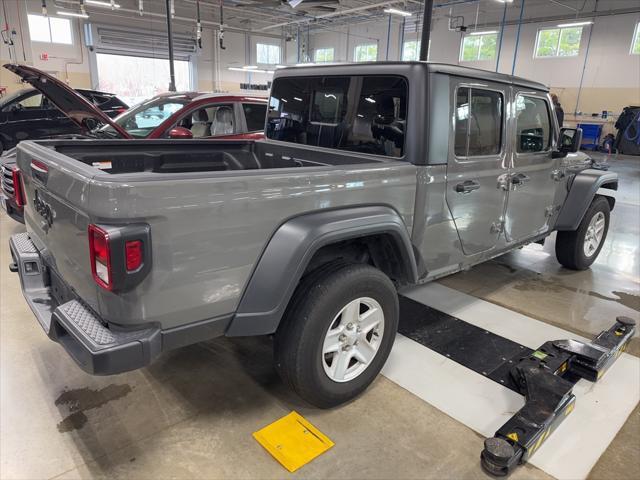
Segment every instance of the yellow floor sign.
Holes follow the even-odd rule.
[[[253,437],[276,459],[289,471],[292,473],[332,447],[334,443],[295,411],[287,415],[258,431],[253,433]]]

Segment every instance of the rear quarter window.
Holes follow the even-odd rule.
[[[401,76],[314,76],[275,79],[270,98],[267,131],[267,138],[295,143],[398,158],[404,156],[408,97],[407,81]]]

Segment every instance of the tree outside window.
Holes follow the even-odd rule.
[[[315,50],[314,55],[314,62],[320,63],[321,62],[330,62],[334,61],[334,48],[321,48]]]
[[[256,46],[257,52],[256,59],[258,63],[263,64],[271,64],[275,65],[280,63],[280,46],[276,45],[258,43]]]
[[[413,40],[411,41],[407,41],[403,43],[402,60],[405,61],[411,61],[418,60],[420,50],[421,42],[417,40]]]
[[[582,32],[582,26],[574,27],[546,29],[542,29],[538,31],[538,35],[535,56],[539,58],[552,57],[561,57],[576,56],[579,54],[579,50]]]
[[[631,53],[636,55],[640,55],[640,22],[636,24],[631,50]]]
[[[354,52],[354,61],[359,62],[376,61],[378,48],[377,44],[367,44],[365,45],[359,45],[355,47]]]
[[[493,60],[496,56],[497,41],[498,33],[485,33],[487,34],[468,35],[464,37],[460,58],[461,61],[472,61]]]

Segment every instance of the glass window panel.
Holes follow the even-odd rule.
[[[536,57],[548,57],[556,55],[558,43],[560,35],[560,29],[547,29],[545,30],[540,30],[538,33],[538,39],[536,53]]]
[[[516,100],[516,133],[517,137],[516,146],[517,153],[524,153],[539,152],[547,150],[550,146],[551,138],[551,127],[548,104],[545,100],[537,98],[524,96],[518,96]]]
[[[495,59],[496,55],[497,39],[497,34],[481,35],[481,44],[479,50],[478,60],[491,60]]]
[[[264,64],[276,64],[280,63],[280,46],[276,45],[258,43],[256,46],[256,57],[257,63]]]
[[[29,30],[30,36],[32,41],[38,42],[42,42],[51,43],[51,35],[50,31],[48,18],[43,16],[29,14],[28,17]]]
[[[407,61],[418,60],[421,42],[414,40],[410,41],[404,42],[403,47],[402,60]]]
[[[319,63],[324,62],[332,62],[334,59],[334,48],[322,48],[320,49],[316,49],[314,55],[314,61]]]
[[[461,61],[473,61],[477,60],[479,54],[480,42],[481,41],[480,36],[466,36],[463,40],[463,46],[461,56]]]
[[[456,97],[454,151],[456,156],[463,157],[469,157],[491,155],[496,155],[500,153],[502,144],[503,107],[503,97],[501,93],[487,90],[459,88]]]
[[[358,62],[377,61],[377,44],[369,44],[367,45],[359,45],[355,47],[354,52],[354,61]]]
[[[407,85],[403,78],[394,76],[376,76],[372,77],[309,77],[276,79],[272,88],[267,128],[268,138],[308,145],[396,157],[404,155],[404,133],[406,129]]]
[[[455,140],[454,151],[456,156],[461,157],[467,157],[468,124],[469,114],[470,109],[469,102],[469,88],[459,88],[456,95],[455,120]]]
[[[631,50],[632,54],[639,54],[640,56],[640,22],[636,24],[634,36],[633,41],[632,48]]]
[[[263,131],[264,129],[265,120],[266,112],[267,108],[265,104],[242,104],[247,126],[247,130],[250,132],[257,131]]]
[[[558,50],[558,56],[578,56],[582,31],[582,27],[576,27],[574,28],[563,28],[561,32]]]
[[[49,21],[51,30],[51,39],[52,43],[64,44],[71,45],[73,41],[71,24],[70,20],[61,18],[49,17]]]
[[[28,109],[40,109],[42,106],[42,94],[38,93],[34,93],[34,94],[22,99],[19,103],[23,108]]]

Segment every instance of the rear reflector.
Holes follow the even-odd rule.
[[[37,171],[41,173],[48,173],[48,166],[44,163],[38,160],[34,159],[33,158],[30,165],[32,169]]]
[[[138,240],[131,241],[126,241],[125,246],[126,268],[127,272],[133,272],[137,270],[142,266],[143,262],[143,254],[142,241]]]
[[[109,236],[105,231],[95,225],[89,225],[88,229],[90,253],[90,258],[93,277],[97,284],[108,290],[112,290],[111,251],[110,253]]]
[[[12,177],[14,192],[15,202],[18,207],[23,207],[25,203],[24,199],[25,199],[23,191],[22,176],[20,170],[17,168],[13,168],[12,173]]]

